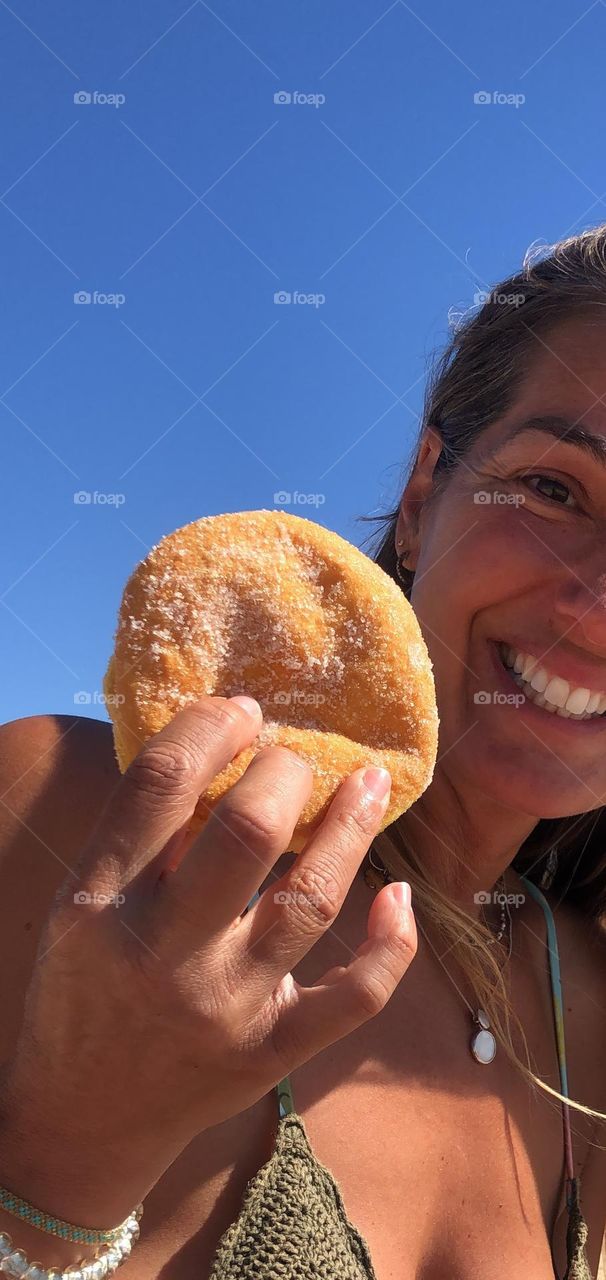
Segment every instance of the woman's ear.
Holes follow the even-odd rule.
[[[423,432],[412,472],[402,496],[396,530],[396,555],[407,553],[405,564],[406,569],[414,569],[419,547],[420,523],[423,508],[433,490],[433,473],[444,444],[441,434],[435,426],[428,425]]]

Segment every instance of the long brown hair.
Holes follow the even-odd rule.
[[[545,248],[528,253],[520,270],[494,287],[479,307],[462,318],[443,352],[434,361],[427,380],[421,423],[404,482],[404,489],[415,468],[422,436],[428,425],[438,429],[443,447],[434,471],[434,494],[441,490],[480,434],[510,409],[536,346],[536,340],[571,318],[606,305],[606,223]],[[550,1093],[560,1097],[521,1064],[513,1049],[509,1024],[512,1013],[503,981],[488,943],[491,936],[486,928],[446,899],[436,885],[429,885],[427,868],[419,864],[395,822],[373,844],[390,871],[401,876],[403,863],[413,886],[413,896],[429,921],[433,922],[475,990],[478,1001],[489,1013],[496,1035],[523,1071]],[[540,885],[550,851],[557,849],[557,868],[550,890],[557,903],[566,900],[597,925],[606,919],[606,806],[566,818],[540,819],[513,859],[513,869]],[[380,528],[366,539],[373,559],[400,585],[410,600],[415,573],[401,566],[404,583],[397,577],[395,537],[401,494],[395,507],[383,515],[361,515],[357,519],[376,523]]]

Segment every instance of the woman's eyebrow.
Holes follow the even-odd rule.
[[[540,432],[550,436],[564,443],[570,444],[590,455],[602,468],[606,469],[606,438],[588,431],[576,423],[558,416],[549,415],[534,417],[513,425],[509,430],[507,437],[491,450],[489,456],[501,451],[521,435],[528,432]]]

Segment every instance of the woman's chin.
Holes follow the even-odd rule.
[[[484,734],[471,746],[472,730],[448,753],[448,744],[440,740],[440,756],[448,762],[448,773],[452,775],[455,768],[458,779],[464,782],[465,790],[479,791],[494,803],[534,818],[562,818],[593,810],[606,803],[606,771],[602,762],[601,775],[593,780],[576,776],[570,764],[549,751],[543,744],[529,743],[526,747]]]

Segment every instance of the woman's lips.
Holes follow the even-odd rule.
[[[491,654],[491,659],[498,690],[508,696],[508,702],[498,704],[504,707],[510,706],[516,713],[520,714],[532,724],[545,728],[547,721],[551,725],[555,734],[565,734],[568,739],[572,735],[602,733],[605,727],[606,715],[583,720],[576,720],[559,716],[554,712],[550,712],[532,702],[524,693],[503,663],[499,651],[499,641],[488,641]],[[512,702],[511,696],[515,693],[521,701]],[[493,690],[485,691],[490,694]]]

